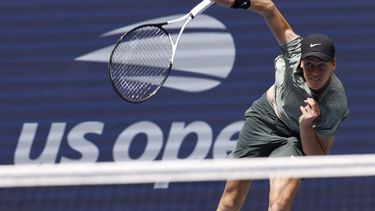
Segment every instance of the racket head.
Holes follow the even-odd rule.
[[[110,77],[113,87],[118,95],[127,101],[133,103],[140,103],[145,101],[157,93],[166,80],[171,70],[173,59],[173,42],[170,35],[162,26],[164,24],[148,24],[139,26],[129,31],[119,39],[111,53],[109,61],[109,69]]]

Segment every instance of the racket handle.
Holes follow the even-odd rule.
[[[189,14],[193,18],[197,15],[203,12],[204,11],[213,4],[214,4],[214,1],[212,0],[204,0],[201,2],[191,10]]]

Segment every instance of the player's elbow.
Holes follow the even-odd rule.
[[[323,145],[321,148],[321,155],[329,155],[330,152],[328,151],[330,150],[325,147]]]
[[[329,151],[325,149],[320,147],[315,147],[317,148],[313,149],[304,150],[305,155],[308,156],[321,156],[328,155],[329,153]]]

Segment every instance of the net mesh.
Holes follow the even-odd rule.
[[[149,25],[137,28],[129,32],[123,37],[121,39],[113,50],[110,60],[110,75],[114,86],[120,95],[127,100],[134,102],[138,102],[143,101],[154,94],[164,82],[164,81],[169,73],[172,57],[172,53],[173,49],[171,39],[165,30],[158,26]]]
[[[268,202],[268,177],[293,177],[304,178],[296,197],[292,210],[373,210],[375,206],[375,155],[347,155],[345,156],[303,157],[295,159],[287,158],[264,158],[233,160],[188,160],[143,162],[139,161],[115,163],[40,165],[38,166],[0,166],[0,210],[133,210],[197,210],[201,211],[215,210],[225,184],[225,179],[248,179],[255,180],[242,210],[267,210]]]

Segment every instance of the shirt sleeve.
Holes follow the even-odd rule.
[[[337,114],[335,116],[331,116],[331,118],[325,118],[324,121],[323,121],[316,125],[315,129],[320,135],[325,136],[335,136],[338,128],[349,114],[349,111],[346,107],[345,110],[342,112],[337,113],[337,111],[329,111],[329,112]]]
[[[299,36],[298,37],[291,41],[285,44],[280,46],[280,47],[282,51],[282,55],[284,59],[287,63],[290,59],[295,60],[297,58],[299,61],[301,54],[301,43],[303,38]]]
[[[285,70],[284,77],[287,80],[292,80],[293,84],[298,87],[303,87],[302,85],[304,82],[302,72],[301,72],[299,67],[301,55],[301,43],[303,39],[303,38],[299,36],[295,39],[281,46],[280,47],[282,51],[282,54],[276,59],[275,63],[282,61],[284,70]]]

